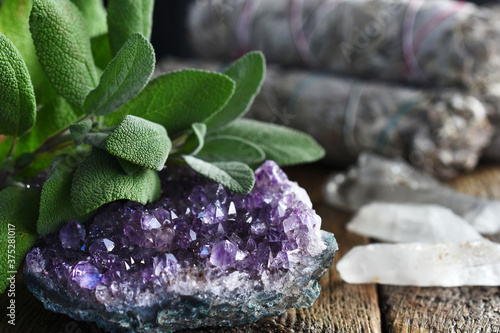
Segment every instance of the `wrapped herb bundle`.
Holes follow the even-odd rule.
[[[478,95],[480,99],[483,103],[486,109],[488,118],[495,130],[493,137],[489,145],[483,150],[482,155],[483,158],[490,161],[500,161],[500,84],[492,84],[483,88]]]
[[[270,1],[248,0],[221,0],[217,1],[197,1],[191,7],[188,19],[188,29],[192,48],[200,55],[220,59],[231,59],[249,50],[263,50],[268,61],[293,66],[305,66],[358,77],[367,77],[430,86],[460,86],[475,89],[500,80],[500,72],[496,70],[500,65],[500,35],[499,22],[494,11],[461,1],[442,0],[438,1],[410,0],[364,0],[350,1],[328,0],[276,0]]]
[[[261,90],[247,116],[260,120],[283,124],[309,133],[325,148],[327,159],[337,165],[345,165],[354,161],[363,150],[375,151],[388,156],[404,156],[415,166],[441,178],[450,178],[474,168],[483,148],[488,145],[493,131],[486,114],[485,107],[477,98],[458,89],[444,90],[427,90],[346,79],[341,77],[311,73],[307,71],[285,70],[269,67]],[[224,66],[209,62],[184,62],[166,59],[157,65],[157,73],[190,67],[212,70],[223,69]]]

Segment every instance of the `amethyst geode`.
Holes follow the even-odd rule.
[[[290,182],[282,170],[273,161],[266,161],[255,173],[256,185],[248,196],[235,194],[183,167],[170,168],[161,173],[163,195],[161,199],[145,206],[131,201],[116,202],[101,208],[97,214],[83,225],[75,221],[69,221],[59,232],[45,236],[27,256],[24,276],[29,289],[51,310],[64,313],[76,319],[94,321],[109,331],[158,332],[171,332],[179,329],[206,326],[228,326],[253,322],[264,316],[279,315],[291,307],[310,307],[321,292],[317,281],[332,263],[337,244],[333,235],[320,230],[321,219],[314,211],[307,193],[294,182]]]

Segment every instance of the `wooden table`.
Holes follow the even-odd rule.
[[[500,332],[500,289],[490,287],[429,288],[384,286],[372,284],[354,285],[342,282],[333,265],[321,280],[322,294],[311,309],[290,310],[282,316],[263,319],[254,324],[230,328],[207,328],[195,330],[187,330],[182,332],[219,332],[223,333],[264,332],[407,332]],[[0,333],[90,333],[105,332],[93,324],[75,321],[64,315],[53,313],[44,309],[41,303],[30,294],[19,275],[16,285],[16,326],[8,325],[6,316],[7,294],[0,296]],[[321,187],[331,168],[316,164],[286,169],[291,179],[295,180],[308,191],[318,213],[323,219],[323,229],[334,232],[340,247],[335,262],[353,246],[368,243],[369,239],[357,236],[344,230],[344,224],[349,220],[350,215],[335,210],[325,205],[321,195]],[[485,166],[473,173],[462,177],[450,183],[454,187],[463,192],[500,199],[500,167],[492,166]]]

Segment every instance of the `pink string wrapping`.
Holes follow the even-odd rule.
[[[424,73],[418,64],[417,53],[427,37],[442,23],[449,17],[459,11],[466,6],[466,1],[459,1],[452,3],[451,7],[442,10],[433,15],[415,34],[414,32],[416,19],[420,8],[426,0],[410,0],[403,20],[402,43],[403,53],[405,64],[405,68],[401,75],[404,76],[410,76],[410,80],[419,83],[427,83],[427,79]],[[315,25],[305,31],[302,17],[303,11],[304,0],[290,0],[290,22],[289,22],[291,33],[297,52],[304,63],[310,67],[317,68],[321,66],[320,62],[311,50],[308,41],[321,21],[325,19],[333,11],[336,6],[345,0],[325,0],[315,11],[311,17],[314,21]],[[236,31],[236,36],[238,47],[234,56],[238,57],[251,50],[252,23],[255,12],[260,0],[246,0],[238,19]]]
[[[315,68],[319,67],[319,63],[310,50],[309,43],[306,37],[304,32],[302,19],[303,5],[304,0],[291,0],[290,9],[290,26],[291,34],[293,38],[297,52],[304,62],[306,64],[310,67]]]
[[[424,0],[411,0],[409,4],[405,15],[403,24],[402,43],[406,67],[404,74],[416,77],[416,83],[427,83],[427,78],[419,66],[417,58],[417,54],[421,46],[427,37],[442,23],[449,17],[462,9],[467,3],[460,1],[452,3],[451,8],[447,8],[434,14],[419,30],[415,35],[414,32],[414,26],[418,11]]]
[[[315,26],[311,29],[308,35],[304,30],[304,25],[302,21],[302,12],[304,0],[291,0],[290,9],[290,27],[292,36],[299,55],[306,64],[312,68],[321,66],[310,49],[308,40],[314,31]],[[238,46],[234,56],[235,58],[243,55],[251,50],[252,21],[255,9],[261,0],[246,0],[238,19],[236,31],[236,38]],[[342,0],[325,0],[316,10],[313,15],[317,23],[321,22]]]
[[[235,58],[239,57],[250,51],[251,51],[250,45],[252,28],[251,28],[254,8],[257,6],[260,0],[247,0],[241,12],[237,23],[236,36],[237,41],[238,45],[238,50],[236,51]]]
[[[409,74],[417,77],[417,80],[422,82],[422,83],[426,82],[426,78],[419,66],[414,49],[413,33],[414,27],[415,22],[418,11],[424,0],[411,0],[408,5],[407,10],[404,16],[403,25],[402,38],[402,42],[403,52],[407,69],[409,70]]]
[[[419,30],[414,39],[414,49],[417,53],[422,44],[429,34],[441,24],[444,20],[462,9],[466,4],[466,2],[461,1],[453,3],[452,7],[437,14],[430,19],[426,25]]]
[[[306,39],[310,39],[308,38],[311,37],[314,32],[314,30],[319,23],[323,21],[333,10],[340,3],[344,1],[345,0],[325,0],[315,11],[313,15],[313,16],[318,24],[314,27],[313,27],[309,33],[306,33]]]

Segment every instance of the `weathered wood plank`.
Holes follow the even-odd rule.
[[[341,281],[333,266],[325,275],[320,283],[323,289],[319,299],[311,309],[305,309],[291,310],[281,316],[263,319],[254,324],[230,328],[205,328],[197,330],[186,330],[185,332],[229,333],[270,332],[282,333],[315,332],[350,332],[355,333],[359,332],[374,333],[381,332],[381,320],[376,289],[375,285],[347,285]],[[8,299],[5,294],[0,297],[0,332],[4,333],[82,333],[86,332],[95,333],[105,332],[93,324],[75,321],[68,317],[45,310],[40,302],[32,296],[20,279],[16,285],[16,326],[8,325],[5,310]],[[314,165],[289,168],[285,171],[290,175],[290,179],[295,180],[308,191],[318,213],[323,219],[323,228],[335,233],[341,249],[337,256],[336,261],[354,245],[367,243],[368,239],[345,232],[344,224],[349,219],[349,215],[337,212],[325,205],[322,201],[321,187],[331,168],[316,164]]]
[[[474,332],[500,332],[500,292],[498,288],[484,287],[436,288],[400,287],[392,286],[384,286],[380,287],[381,295],[381,310],[384,316],[387,332],[407,333],[448,332],[461,332],[465,333]]]
[[[379,290],[384,327],[388,332],[403,333],[444,332],[500,332],[500,289],[495,287],[428,288],[387,286],[380,286]],[[500,199],[500,166],[485,166],[468,175],[463,176],[449,183],[454,188],[465,193],[493,198]],[[500,234],[489,238],[496,241],[500,241]]]

